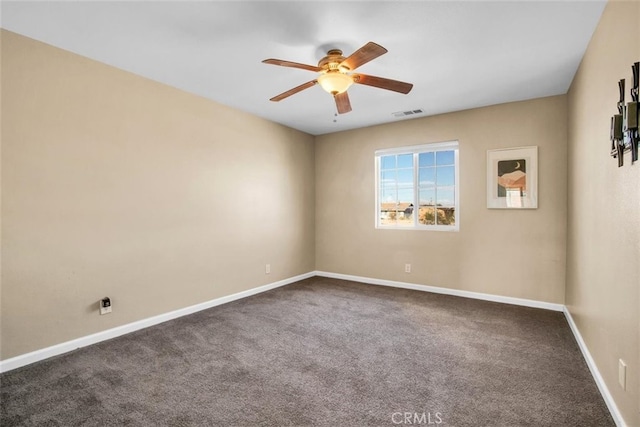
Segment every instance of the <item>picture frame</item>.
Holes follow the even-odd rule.
[[[537,158],[538,146],[487,150],[487,209],[538,209],[538,163]]]

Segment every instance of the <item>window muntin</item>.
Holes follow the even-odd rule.
[[[445,143],[440,143],[376,151],[376,228],[398,228],[444,230],[459,230],[458,145],[457,141]]]

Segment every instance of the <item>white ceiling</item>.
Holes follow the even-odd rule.
[[[3,28],[47,43],[315,135],[406,119],[394,117],[391,113],[422,108],[425,116],[507,102],[566,93],[606,2],[597,1],[464,1],[293,2],[249,1],[212,2],[176,1],[98,2],[92,1],[2,2],[0,19]],[[357,70],[363,73],[414,83],[413,91],[407,95],[355,84],[349,90],[353,112],[337,116],[333,98],[317,85],[277,103],[270,102],[269,98],[315,78],[316,74],[308,71],[262,64],[262,59],[275,58],[316,65],[329,48],[340,48],[346,56],[371,40],[390,51]]]

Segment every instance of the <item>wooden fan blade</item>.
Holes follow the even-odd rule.
[[[346,67],[352,71],[358,67],[388,52],[385,48],[373,42],[370,42],[365,45],[356,51],[342,62],[340,65]]]
[[[345,92],[338,94],[334,96],[337,108],[338,113],[341,114],[347,113],[351,111],[353,111],[352,110],[349,98],[347,93],[345,90]]]
[[[389,90],[405,94],[407,94],[412,90],[413,84],[403,82],[395,80],[373,76],[361,74],[353,75],[353,79],[354,83],[366,85]]]
[[[317,80],[312,80],[282,93],[270,99],[270,101],[277,102],[301,91],[311,87],[318,83]]]
[[[304,64],[288,61],[276,59],[266,59],[261,62],[269,64],[294,68],[303,69],[305,70],[318,72],[323,70],[320,67]]]

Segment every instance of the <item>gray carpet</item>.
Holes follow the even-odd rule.
[[[272,291],[204,311],[9,372],[1,375],[1,425],[91,426],[120,425],[143,426],[387,426],[410,425],[477,426],[605,426],[614,425],[562,313],[316,277]]]

